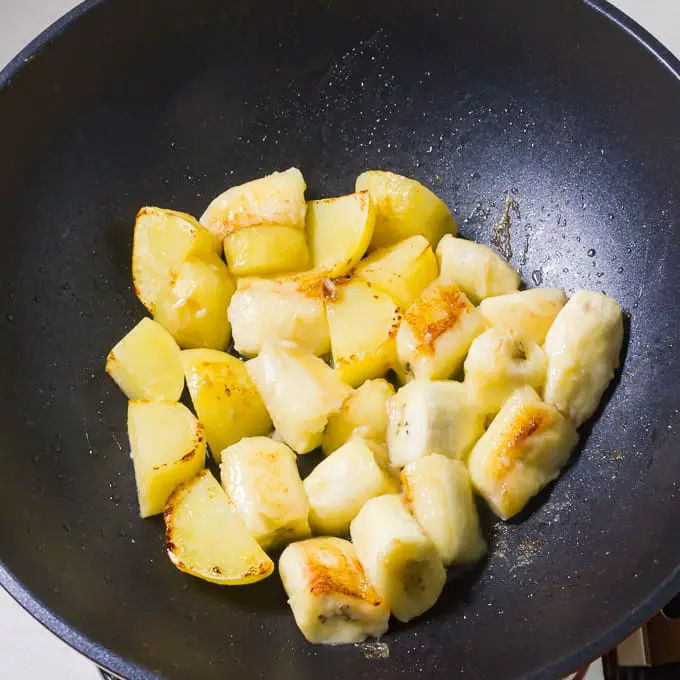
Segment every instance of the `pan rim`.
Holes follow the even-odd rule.
[[[130,680],[157,680],[157,675],[110,651],[104,645],[93,640],[53,612],[18,579],[0,559],[0,586],[35,619],[73,649],[114,675]],[[645,622],[680,591],[680,563],[661,584],[644,600],[595,638],[541,667],[524,675],[520,680],[552,680],[572,672],[581,665],[600,656]],[[108,0],[84,0],[49,26],[23,48],[0,72],[0,95],[5,91],[30,61],[75,22]],[[610,21],[654,56],[661,65],[680,82],[680,60],[656,38],[626,14],[605,0],[578,0]]]

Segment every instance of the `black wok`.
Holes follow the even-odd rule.
[[[680,590],[680,351],[680,64],[647,34],[604,2],[571,0],[271,1],[106,0],[86,2],[30,45],[0,76],[0,290],[3,297],[0,342],[0,581],[20,602],[66,641],[117,673],[130,678],[264,678],[268,680],[434,678],[487,680],[555,678],[610,647]],[[357,648],[328,649],[309,646],[296,629],[276,578],[241,590],[208,585],[177,572],[162,552],[162,520],[139,521],[126,439],[124,398],[102,371],[107,349],[143,315],[130,286],[131,225],[139,205],[156,204],[198,213],[226,186],[292,164],[302,168],[313,196],[348,192],[360,170],[382,167],[418,177],[450,203],[464,235],[488,242],[508,191],[522,207],[512,218],[512,261],[529,284],[601,289],[620,300],[627,313],[627,350],[622,370],[573,463],[556,486],[540,496],[520,520],[501,527],[489,522],[491,557],[478,570],[452,583],[431,613],[409,626],[391,626],[388,658],[376,659]]]

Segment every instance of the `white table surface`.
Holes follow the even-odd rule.
[[[98,680],[100,677],[93,664],[69,648],[33,619],[0,588],[0,680]],[[68,10],[78,4],[77,0],[0,0],[0,68],[6,64],[24,45]],[[631,16],[654,35],[676,55],[680,56],[680,0],[609,0]],[[602,677],[598,670],[594,669],[592,680]]]

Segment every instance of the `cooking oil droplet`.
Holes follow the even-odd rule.
[[[542,284],[543,280],[543,275],[541,271],[540,270],[536,270],[534,271],[533,271],[531,276],[533,281],[536,286],[540,286]]]
[[[587,256],[590,257],[594,257],[596,254],[596,250],[591,248],[587,252]]]

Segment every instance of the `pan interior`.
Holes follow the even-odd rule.
[[[372,2],[258,2],[246,3],[117,0],[97,3],[37,51],[0,91],[0,295],[4,296],[0,341],[0,404],[4,415],[0,443],[0,560],[35,596],[73,628],[140,668],[171,678],[223,678],[225,673],[274,680],[416,677],[420,672],[476,680],[555,676],[623,636],[660,602],[648,600],[659,588],[678,586],[680,497],[678,308],[680,245],[680,89],[677,79],[648,50],[590,7],[572,0]],[[393,626],[382,647],[331,649],[308,646],[296,629],[277,578],[249,588],[220,589],[178,573],[162,553],[162,520],[139,521],[125,428],[125,400],[102,371],[109,347],[143,315],[130,286],[131,229],[135,213],[145,203],[198,213],[225,187],[293,164],[303,169],[312,197],[350,192],[357,173],[379,167],[413,176],[434,189],[453,209],[463,235],[488,243],[508,195],[520,206],[511,216],[512,262],[528,285],[600,289],[620,300],[627,313],[627,353],[615,388],[562,481],[540,497],[520,520],[501,526],[487,519],[492,554],[481,568],[450,584],[433,612],[409,626]],[[147,676],[113,656],[106,662],[131,678]]]

